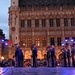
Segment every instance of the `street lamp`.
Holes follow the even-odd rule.
[[[2,55],[1,60],[4,60],[4,57]]]

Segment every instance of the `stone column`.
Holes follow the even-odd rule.
[[[65,34],[64,29],[64,19],[62,19],[60,20],[61,24],[60,22],[62,31],[62,33],[61,31],[62,37],[61,35],[62,41],[63,44],[65,40],[65,36],[64,32]]]
[[[68,21],[68,25],[70,29],[71,26],[71,19],[69,18]]]
[[[35,34],[34,29],[35,25],[35,21],[33,19],[32,21],[32,44],[36,43],[35,42],[34,36]]]
[[[43,20],[39,19],[39,26],[41,32],[42,25],[42,21]],[[40,46],[42,46],[42,34],[40,33],[39,32],[40,36]]]
[[[54,37],[55,45],[56,47],[57,45],[57,37]]]
[[[68,21],[68,27],[71,28],[71,18],[69,18]],[[69,50],[70,48],[71,40],[71,36],[69,34]]]
[[[46,19],[46,23],[47,33],[47,46],[51,45],[50,44],[49,39],[49,19]]]
[[[25,20],[25,28],[27,28],[27,20]]]
[[[27,27],[27,20],[25,20],[25,29],[26,27],[25,32],[25,37],[26,35],[25,41],[26,39],[25,43],[25,47],[27,47],[27,38],[28,40],[27,35],[27,29],[26,31]]]
[[[55,18],[53,22],[54,28],[56,28],[56,20]]]
[[[43,20],[39,19],[39,26],[41,29],[42,25],[42,21]]]
[[[55,46],[57,46],[57,40],[56,36],[54,36]],[[56,19],[54,19],[54,23],[53,21],[54,28],[56,28]]]

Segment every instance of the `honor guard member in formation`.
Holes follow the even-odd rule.
[[[71,53],[69,47],[68,49],[69,45],[67,42],[64,47],[61,49],[62,53],[62,66],[65,67],[71,67]]]
[[[67,67],[67,63],[66,56],[67,56],[65,48],[64,47],[61,49],[62,53],[62,57],[61,60],[62,58],[61,63],[62,67]]]
[[[66,67],[70,67],[71,65],[71,53],[69,47],[68,49],[69,45],[70,44],[66,43],[64,48],[62,48],[62,53],[63,63],[64,65],[62,66]]]
[[[74,42],[71,46],[71,50],[72,58],[72,66],[75,67],[75,44]]]
[[[68,49],[69,45],[67,42],[65,46],[66,55],[67,63],[67,67],[70,67],[71,65],[71,53],[69,47]]]
[[[51,59],[52,67],[56,67],[56,51],[55,53],[56,50],[54,46],[55,45],[51,45]]]
[[[46,50],[47,50],[47,67],[51,67],[51,47],[49,45]]]
[[[55,48],[52,44],[50,48],[50,46],[48,47],[47,48],[47,66],[50,67],[51,66],[52,67],[56,67],[56,57],[55,52]]]
[[[22,50],[20,48],[19,44],[15,44],[16,48],[15,54],[16,66],[17,67],[23,67],[23,62],[24,58]]]
[[[32,53],[33,63],[33,67],[37,67],[37,54],[38,50],[35,44],[33,44],[32,47]]]

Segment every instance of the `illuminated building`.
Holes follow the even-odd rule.
[[[25,55],[26,60],[31,58],[31,46],[34,42],[37,45],[38,49],[38,57],[39,59],[43,59],[46,53],[46,48],[47,46],[52,44],[55,45],[56,49],[56,50],[57,59],[60,53],[60,50],[62,41],[64,41],[66,39],[75,39],[75,1],[73,0],[11,0],[11,5],[9,9],[9,27],[10,37],[12,40],[12,44],[14,45],[16,43],[20,43],[20,45]],[[13,56],[12,52],[11,53]]]

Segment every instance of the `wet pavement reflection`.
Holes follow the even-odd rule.
[[[22,68],[8,67],[6,68],[0,68],[0,75],[75,75],[75,68],[71,68],[73,67],[69,68],[70,67],[66,68],[62,68],[60,67],[54,68],[42,67],[32,68],[33,67]]]

